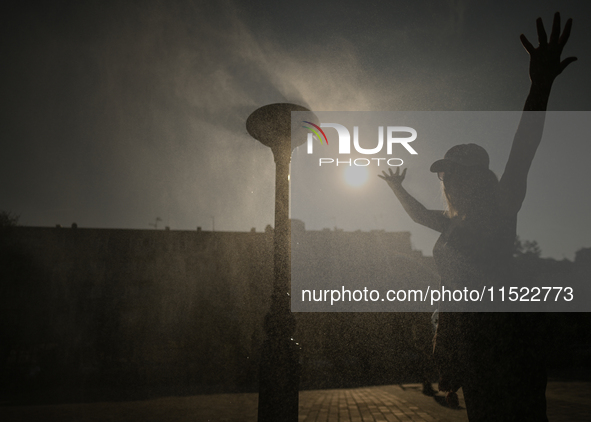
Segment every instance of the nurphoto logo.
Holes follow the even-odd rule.
[[[417,131],[411,127],[403,126],[387,126],[385,131],[386,133],[386,140],[384,143],[384,126],[378,126],[378,137],[377,146],[373,148],[362,148],[359,141],[359,126],[353,126],[353,145],[355,149],[359,154],[368,155],[374,155],[380,153],[386,143],[386,155],[391,156],[393,152],[393,148],[394,144],[400,144],[412,155],[417,155],[417,153],[409,144],[417,139]],[[311,131],[307,135],[307,154],[313,154],[313,138],[316,137],[320,143],[328,145],[328,138],[322,128],[332,128],[336,130],[338,135],[338,149],[339,155],[351,154],[351,138],[349,130],[343,125],[335,123],[321,123],[320,126],[305,120],[303,123],[311,126],[302,126]],[[386,166],[400,166],[404,164],[402,158],[384,157],[362,158],[353,159],[325,158],[319,158],[319,166],[333,164],[337,166],[345,164],[359,166],[369,166],[372,162],[380,166],[381,162],[386,162]],[[404,134],[405,132],[411,136],[395,136],[395,134]]]

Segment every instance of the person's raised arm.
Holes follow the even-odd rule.
[[[442,232],[447,219],[443,211],[433,210],[428,210],[402,187],[402,183],[405,177],[407,168],[401,174],[398,166],[395,173],[389,168],[389,173],[382,171],[383,175],[377,175],[381,178],[386,181],[412,220],[419,224],[423,225],[439,232]]]
[[[524,47],[530,55],[529,73],[531,81],[530,91],[525,103],[524,110],[511,149],[508,161],[500,181],[500,186],[502,198],[502,207],[509,212],[518,212],[526,195],[527,175],[542,137],[546,109],[552,85],[556,77],[571,63],[576,60],[576,57],[569,57],[561,61],[560,57],[571,31],[572,19],[568,20],[561,35],[560,13],[555,13],[552,30],[549,41],[548,39],[541,18],[536,19],[539,47],[534,47],[522,33],[520,38]]]

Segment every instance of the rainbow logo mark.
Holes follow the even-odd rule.
[[[311,122],[305,121],[302,123],[306,123],[314,127],[305,126],[301,126],[303,127],[310,130],[314,133],[321,143],[322,143],[323,138],[326,143],[328,146],[328,141],[326,136],[323,130],[317,125]],[[322,136],[320,134],[321,132]]]

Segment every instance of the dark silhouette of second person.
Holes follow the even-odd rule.
[[[448,207],[448,211],[428,210],[402,187],[406,171],[386,172],[379,176],[386,181],[412,220],[441,233],[432,251],[443,286],[454,289],[470,286],[519,285],[510,272],[518,213],[526,194],[527,175],[542,136],[545,113],[553,81],[576,57],[561,59],[561,53],[570,35],[572,20],[568,20],[561,34],[560,14],[555,13],[551,34],[548,40],[541,18],[537,20],[539,47],[534,47],[523,34],[520,40],[530,56],[529,71],[531,86],[505,169],[499,181],[489,167],[489,156],[483,148],[473,143],[454,146],[430,168],[441,180]],[[469,421],[547,421],[545,395],[546,381],[543,337],[536,332],[540,316],[524,313],[440,312],[438,326],[434,341],[434,356],[440,372],[439,390],[453,392],[463,387]]]

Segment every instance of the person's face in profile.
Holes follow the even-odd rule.
[[[453,167],[449,167],[449,168],[442,172],[438,172],[438,177],[443,183],[444,190],[448,200],[453,207],[457,209],[461,208],[462,188],[463,183],[462,183],[458,169]]]
[[[446,171],[437,174],[443,182],[445,193],[450,205],[462,215],[465,216],[473,211],[483,192],[480,192],[481,187],[477,175],[472,172],[470,168],[459,165],[450,166]]]

